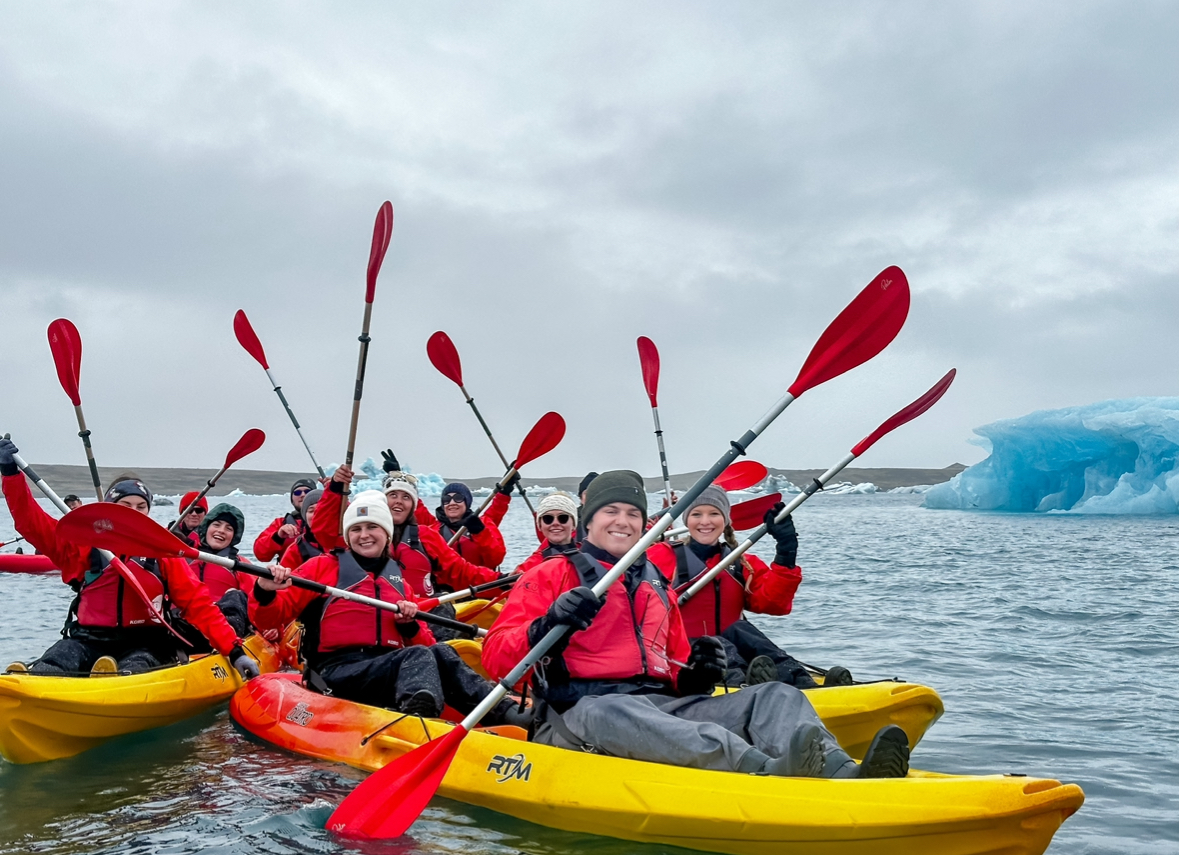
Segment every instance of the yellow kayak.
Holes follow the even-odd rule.
[[[689,769],[576,752],[527,742],[519,729],[506,727],[475,731],[465,739],[439,790],[439,795],[561,830],[738,855],[902,855],[917,853],[1030,855],[1044,852],[1060,824],[1080,807],[1084,798],[1081,788],[1053,780],[1002,776],[957,776],[913,771],[907,779],[839,780],[764,777]],[[230,699],[231,716],[245,729],[272,744],[311,757],[341,762],[371,771],[453,727],[445,721],[421,719],[310,692],[301,686],[296,675],[274,674],[253,680]]]
[[[74,756],[115,737],[171,724],[195,715],[229,698],[244,682],[223,655],[208,655],[194,658],[188,663],[139,674],[102,677],[63,677],[16,673],[0,674],[0,754],[11,763],[33,763]],[[277,670],[279,663],[273,647],[256,635],[244,643],[264,672]]]

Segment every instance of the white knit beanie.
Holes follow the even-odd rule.
[[[415,506],[418,502],[419,498],[416,486],[416,477],[410,474],[399,471],[394,471],[387,474],[383,483],[383,493],[386,495],[395,490],[404,492],[408,494],[413,498]]]
[[[572,496],[567,493],[558,491],[543,497],[537,508],[537,526],[541,525],[540,517],[547,512],[566,513],[572,517],[573,523],[577,524],[577,505]]]
[[[384,494],[375,490],[367,490],[358,494],[346,510],[343,519],[343,533],[346,540],[350,527],[362,522],[371,522],[381,526],[392,540],[394,527],[392,517]]]

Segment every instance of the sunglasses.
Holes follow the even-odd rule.
[[[196,507],[188,512],[190,515],[194,514],[199,515],[203,515],[207,513],[206,509],[198,507]]]
[[[442,504],[466,504],[465,499],[461,496],[457,494],[449,494],[442,497]]]
[[[554,523],[565,524],[569,523],[572,519],[570,515],[565,513],[553,514],[545,513],[540,518],[542,523],[546,525],[550,525]]]
[[[313,491],[309,488],[299,488],[293,491],[292,490],[292,495],[297,497],[300,496],[304,496]]]

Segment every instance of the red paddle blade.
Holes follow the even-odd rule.
[[[447,734],[424,744],[386,765],[361,782],[344,800],[328,820],[326,829],[346,836],[376,838],[394,838],[403,835],[416,820],[437,791],[459,748],[468,731],[459,724]]]
[[[734,491],[743,490],[758,484],[768,476],[768,468],[757,461],[748,460],[735,462],[725,469],[713,483],[727,491]]]
[[[105,549],[118,555],[131,555],[155,558],[174,557],[197,558],[198,550],[176,537],[165,528],[146,515],[123,505],[107,502],[84,505],[68,513],[58,521],[56,531],[60,537],[78,544]]]
[[[377,278],[390,241],[393,222],[393,209],[390,202],[386,201],[381,206],[375,220],[367,272],[366,303],[373,303]]]
[[[227,469],[239,460],[259,449],[265,441],[265,433],[259,429],[248,429],[226,455],[224,466]]]
[[[80,367],[82,346],[80,336],[74,324],[67,319],[57,319],[48,326],[48,338],[60,383],[75,407],[81,404],[79,388]]]
[[[549,452],[559,444],[563,438],[566,430],[565,420],[557,412],[548,412],[541,417],[526,436],[521,445],[517,456],[513,465],[518,469]]]
[[[427,341],[427,355],[433,366],[441,373],[457,385],[463,386],[462,370],[460,358],[456,348],[448,335],[443,331],[436,331]]]
[[[745,531],[758,527],[763,521],[765,513],[782,499],[780,492],[758,497],[732,506],[730,510],[731,525],[735,531]]]
[[[923,395],[885,421],[872,433],[865,438],[851,450],[851,454],[858,457],[882,437],[896,428],[914,419],[932,407],[946,392],[956,376],[956,369],[952,369]]]
[[[233,324],[235,335],[241,345],[263,368],[268,370],[268,363],[261,343],[243,310],[239,309],[235,314]]]
[[[660,363],[658,350],[652,340],[644,336],[640,336],[637,340],[637,344],[644,385],[652,407],[657,407],[657,392],[660,368]]]
[[[899,267],[891,266],[882,271],[831,323],[813,347],[789,392],[795,397],[868,361],[882,351],[898,334],[906,319],[910,301],[909,287],[905,276]]]

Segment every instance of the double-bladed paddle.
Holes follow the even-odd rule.
[[[672,504],[672,492],[663,436],[658,412],[657,395],[660,370],[660,360],[658,351],[653,341],[644,335],[637,338],[637,346],[644,386],[650,402],[654,423],[654,428],[660,459],[665,495],[668,506]]]
[[[886,434],[914,419],[929,409],[945,394],[956,375],[956,369],[952,369],[923,395],[889,418],[874,431],[858,443],[841,461],[814,480],[775,516],[775,522],[781,522],[804,502],[823,487],[832,478]],[[745,540],[713,567],[701,574],[682,589],[678,601],[681,606],[687,602],[721,572],[739,560],[768,530],[763,521]]]
[[[783,397],[728,450],[666,514],[662,516],[592,589],[599,598],[662,536],[676,517],[802,393],[871,359],[894,339],[903,325],[909,308],[908,283],[899,267],[889,267],[873,280],[830,325],[813,348],[797,378]],[[436,792],[464,738],[570,629],[559,625],[547,633],[462,722],[445,734],[399,757],[368,777],[348,796],[327,821],[329,830],[360,837],[396,837],[406,832]]]
[[[474,598],[476,594],[512,586],[520,577],[516,575],[510,575],[497,580],[469,587],[469,588],[417,601],[420,609],[431,610],[440,605],[470,598]]]
[[[244,311],[239,309],[235,314],[233,324],[235,335],[241,345],[263,368],[273,388],[290,419],[297,433],[321,478],[326,478],[325,471],[319,463],[303,434],[299,423],[279,385],[273,376],[261,343]]]
[[[58,535],[74,542],[120,552],[156,558],[180,558],[203,561],[262,578],[273,579],[273,575],[267,568],[199,550],[178,538],[149,517],[124,506],[111,503],[100,503],[80,507],[68,513],[58,523]],[[321,594],[365,604],[380,609],[401,613],[396,604],[372,598],[293,575],[290,579],[293,585]],[[464,623],[420,611],[416,619],[452,629],[471,637],[479,637],[479,628]]]
[[[436,331],[427,341],[427,356],[438,371],[457,385],[474,413],[504,466],[508,467],[509,463],[476,405],[473,398],[467,391],[464,384],[461,363],[457,349],[445,331]],[[535,519],[536,513],[522,484],[517,483],[517,490]]]
[[[498,483],[497,488],[501,488],[511,480],[521,467],[554,449],[564,437],[566,426],[563,418],[557,412],[548,412],[542,416],[528,433],[522,442],[515,460],[509,465],[505,474]],[[448,541],[448,545],[453,547],[467,530],[461,526]],[[476,515],[481,515],[491,502],[495,494],[494,490],[476,511]]]
[[[79,388],[82,345],[80,335],[75,325],[67,319],[62,318],[51,322],[47,331],[48,339],[60,383],[74,407],[79,429],[79,436],[83,442],[90,472],[98,501],[102,501],[104,496],[90,440],[91,431],[86,426],[82,408]]]
[[[184,518],[218,482],[228,469],[237,461],[259,449],[263,444],[266,438],[264,432],[259,429],[248,429],[227,454],[223,466],[212,478],[207,481],[206,485],[192,501],[180,511],[178,518],[168,530],[174,533],[179,530],[179,526]]]

